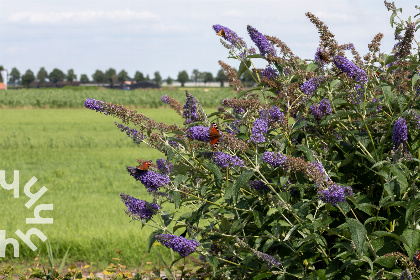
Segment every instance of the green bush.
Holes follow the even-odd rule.
[[[396,26],[397,45],[389,56],[378,51],[382,34],[377,34],[369,46],[370,52],[362,59],[352,44],[339,45],[323,22],[310,13],[306,14],[320,34],[320,44],[313,61],[302,60],[293,54],[287,46],[275,37],[265,36],[249,25],[248,33],[258,48],[259,54],[228,28],[218,25],[213,26],[231,56],[241,61],[238,74],[227,63],[219,62],[229,77],[230,84],[240,91],[234,99],[224,99],[217,113],[206,115],[197,99],[188,93],[185,106],[169,96],[162,96],[162,101],[168,104],[186,119],[184,127],[156,122],[141,114],[118,105],[91,99],[86,100],[85,107],[122,119],[120,128],[136,141],[145,143],[165,153],[167,157],[156,161],[157,166],[145,159],[136,167],[126,167],[129,174],[144,185],[152,196],[153,204],[121,193],[128,215],[157,230],[150,236],[149,248],[157,241],[180,254],[180,259],[195,251],[200,254],[202,268],[198,272],[220,279],[406,279],[420,277],[419,176],[420,117],[419,113],[419,54],[411,55],[411,46],[418,24],[408,21],[394,22],[398,9],[392,4],[384,2],[392,12],[391,23]],[[237,77],[249,70],[258,86],[250,91],[241,91],[242,85]],[[264,70],[250,69],[254,58],[267,60],[267,66]],[[183,215],[165,210],[167,203],[173,203],[176,209],[188,209]],[[345,57],[345,50],[352,51],[353,61]],[[135,125],[136,129],[125,126],[131,123]],[[170,224],[174,231],[167,231]]]

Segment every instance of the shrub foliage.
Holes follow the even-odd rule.
[[[225,62],[219,61],[231,84],[238,92],[235,98],[225,99],[216,113],[206,115],[197,99],[188,92],[185,105],[167,95],[162,100],[186,119],[183,127],[156,122],[142,114],[112,103],[90,99],[86,100],[85,107],[122,119],[118,127],[138,143],[145,143],[167,155],[155,163],[139,158],[137,166],[127,166],[127,172],[147,188],[154,202],[147,202],[122,194],[129,216],[157,229],[149,238],[149,248],[158,242],[179,253],[181,258],[188,256],[201,267],[196,273],[219,279],[407,279],[420,276],[419,177],[420,156],[419,55],[411,53],[418,22],[404,21],[396,22],[399,10],[391,3],[384,3],[392,13],[391,23],[395,28],[396,45],[389,55],[380,52],[381,33],[377,34],[369,45],[369,53],[361,57],[352,44],[339,44],[323,22],[310,12],[306,14],[320,34],[320,43],[313,60],[301,60],[280,39],[264,35],[251,25],[246,29],[257,48],[248,47],[244,40],[229,28],[219,25],[212,26],[231,57],[240,61],[238,73]],[[257,86],[245,90],[238,78],[249,70]],[[254,69],[252,59],[264,59],[267,63],[266,69]],[[175,204],[175,211],[164,210],[169,203]]]

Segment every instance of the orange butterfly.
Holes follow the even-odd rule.
[[[420,250],[418,251],[414,254],[414,255],[413,259],[418,260],[416,261],[420,262]]]
[[[213,122],[209,130],[209,134],[210,142],[213,148],[216,148],[218,144],[219,140],[221,136],[220,132],[219,131],[218,126],[214,123]]]
[[[223,29],[222,29],[216,34],[222,37],[226,37],[226,35]]]
[[[136,167],[138,169],[143,171],[147,171],[148,170],[150,165],[151,165],[152,161],[147,161],[142,164]]]

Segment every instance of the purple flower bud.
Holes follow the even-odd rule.
[[[256,180],[254,181],[250,181],[249,183],[251,187],[258,191],[260,191],[268,189],[268,187],[265,183],[260,180]]]
[[[325,79],[326,78],[322,76],[320,77],[316,77],[304,82],[300,88],[304,94],[305,93],[308,97],[309,96],[323,83]]]
[[[393,132],[393,138],[392,136],[394,146],[393,149],[395,150],[399,149],[398,148],[401,144],[405,145],[408,139],[407,132],[407,127],[406,122],[404,118],[399,118],[394,125]]]
[[[238,166],[242,167],[244,164],[243,160],[236,156],[232,156],[228,154],[221,152],[215,152],[213,155],[213,161],[220,167],[229,167]]]
[[[101,105],[105,102],[99,100],[91,99],[93,98],[89,98],[85,100],[84,106],[89,109],[94,110],[98,112],[104,112],[103,106]]]
[[[158,211],[158,210],[162,208],[157,204],[155,203],[149,203],[143,200],[140,200],[129,195],[122,193],[120,195],[122,200],[128,208],[127,212],[131,215],[139,217],[141,219],[150,220]]]
[[[132,176],[137,180],[141,182],[148,190],[150,192],[155,192],[161,187],[164,185],[168,185],[170,183],[170,179],[167,175],[163,175],[150,170],[146,171],[137,169],[138,168],[127,166],[127,170],[130,174]]]
[[[183,116],[186,120],[186,124],[193,123],[196,121],[200,120],[200,118],[197,112],[197,101],[192,95],[187,92],[186,94],[187,98],[186,97],[186,102],[183,108],[184,109]]]
[[[282,153],[277,153],[268,151],[264,152],[264,153],[262,157],[263,161],[274,167],[278,167],[285,168],[286,166],[286,164],[287,156],[280,154]]]
[[[334,185],[325,190],[321,190],[318,192],[319,196],[320,199],[325,203],[329,203],[334,206],[342,202],[345,202],[345,197],[350,196],[353,194],[351,187],[343,187],[339,185],[335,184]]]
[[[318,105],[318,104],[315,103],[311,105],[310,109],[312,113],[316,120],[320,120],[322,118],[323,114],[321,110]]]
[[[186,130],[186,137],[190,138],[188,139],[196,140],[204,142],[206,142],[210,141],[209,127],[201,126],[195,126],[191,127]]]
[[[128,137],[132,138],[132,140],[138,144],[144,139],[147,137],[135,129],[129,129],[131,128],[122,124],[118,123],[115,122],[116,126],[123,132],[125,131]]]
[[[275,80],[279,75],[279,74],[278,70],[271,67],[272,66],[268,66],[262,71],[261,75],[265,77],[266,77],[271,80]]]
[[[172,162],[168,161],[167,161],[164,159],[157,159],[156,162],[157,166],[159,170],[162,174],[170,174],[171,170],[172,170],[173,166]]]
[[[319,108],[323,113],[325,115],[330,115],[332,114],[332,110],[329,102],[327,99],[322,99],[320,103]]]
[[[264,35],[254,28],[248,24],[247,29],[251,39],[255,43],[259,50],[261,55],[265,57],[265,56],[270,55],[275,56],[276,52],[272,44],[271,43]]]
[[[268,124],[268,123],[265,119],[261,118],[257,118],[254,123],[252,130],[252,134],[250,138],[252,142],[258,143],[265,142],[265,138],[264,134],[267,134]]]
[[[283,121],[284,117],[284,115],[277,106],[272,106],[269,110],[269,112],[270,120],[274,122],[279,122]]]
[[[161,99],[164,103],[169,104],[169,96],[165,95],[163,95],[162,94]]]
[[[238,47],[238,43],[240,47],[246,47],[246,43],[243,40],[243,39],[238,36],[237,33],[236,33],[228,28],[218,24],[217,25],[213,25],[213,29],[214,29],[216,33],[219,33],[222,29],[224,33],[224,36],[222,36],[225,40],[231,43],[233,47]]]
[[[347,58],[340,56],[335,56],[333,60],[334,64],[343,72],[345,73],[351,78],[360,83],[365,83],[368,81],[366,73],[364,70],[358,67],[352,62],[347,59]]]
[[[196,247],[200,246],[200,243],[196,240],[191,240],[187,239],[184,237],[175,235],[165,234],[155,235],[156,240],[157,240],[161,243],[168,248],[172,249],[173,251],[177,252],[182,256],[180,257],[185,257],[194,252]]]
[[[407,269],[402,272],[400,277],[399,280],[412,280],[412,275],[409,269]]]

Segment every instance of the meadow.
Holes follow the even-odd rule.
[[[126,91],[115,89],[107,89],[95,87],[67,87],[60,89],[55,88],[25,89],[0,91],[0,108],[18,108],[22,107],[51,108],[82,108],[85,98],[93,98],[126,106],[133,108],[157,108],[165,105],[161,100],[161,96],[166,94],[180,101],[185,101],[185,90],[189,90],[201,103],[205,107],[215,107],[219,106],[224,98],[233,97],[235,92],[230,88],[173,88],[151,89],[139,89],[130,91]]]
[[[112,123],[117,120],[84,108],[73,108],[83,106],[84,97],[92,97],[103,100],[112,100],[119,104],[130,105],[129,100],[135,100],[134,105],[138,107],[142,99],[141,94],[150,96],[144,100],[150,101],[146,107],[154,107],[152,95],[160,96],[164,94],[177,97],[182,103],[186,96],[183,90],[126,92],[110,90],[90,90],[86,91],[33,89],[29,90],[7,91],[0,94],[0,106],[8,108],[0,110],[1,125],[0,148],[2,152],[0,170],[6,170],[6,182],[11,183],[13,179],[13,170],[20,170],[20,198],[14,199],[12,191],[1,189],[0,202],[3,206],[3,214],[0,218],[0,223],[8,236],[20,240],[14,233],[18,228],[24,233],[35,225],[26,225],[25,218],[33,217],[33,207],[28,209],[24,206],[28,199],[23,192],[24,185],[34,175],[38,180],[30,190],[34,193],[44,185],[48,190],[35,204],[53,204],[53,211],[42,211],[40,216],[53,218],[55,223],[35,226],[45,234],[52,245],[54,252],[58,247],[58,257],[62,258],[70,246],[68,263],[82,262],[104,269],[116,256],[115,249],[121,250],[124,265],[135,267],[144,262],[157,262],[159,258],[152,252],[145,255],[148,237],[152,229],[146,226],[141,230],[141,223],[132,221],[124,212],[125,207],[119,196],[121,192],[152,202],[152,198],[141,183],[129,176],[126,170],[127,165],[135,166],[137,158],[155,160],[163,155],[144,144],[138,146]],[[20,242],[20,258],[13,258],[12,246],[8,246],[5,259],[0,260],[15,263],[33,261],[39,250],[41,263],[47,263],[46,244],[41,242],[36,236],[31,238],[38,248],[34,253],[24,242]],[[138,111],[157,121],[182,124],[182,118],[169,108],[152,109],[139,107]],[[18,107],[36,107],[51,108],[58,104],[72,104],[69,108],[51,109],[29,108],[9,108],[12,94],[20,102]],[[160,252],[170,258],[169,250],[160,246]],[[65,95],[71,95],[69,103],[65,103]],[[218,91],[217,100],[224,98]],[[205,92],[200,89],[203,98]],[[112,98],[116,93],[120,96]]]

